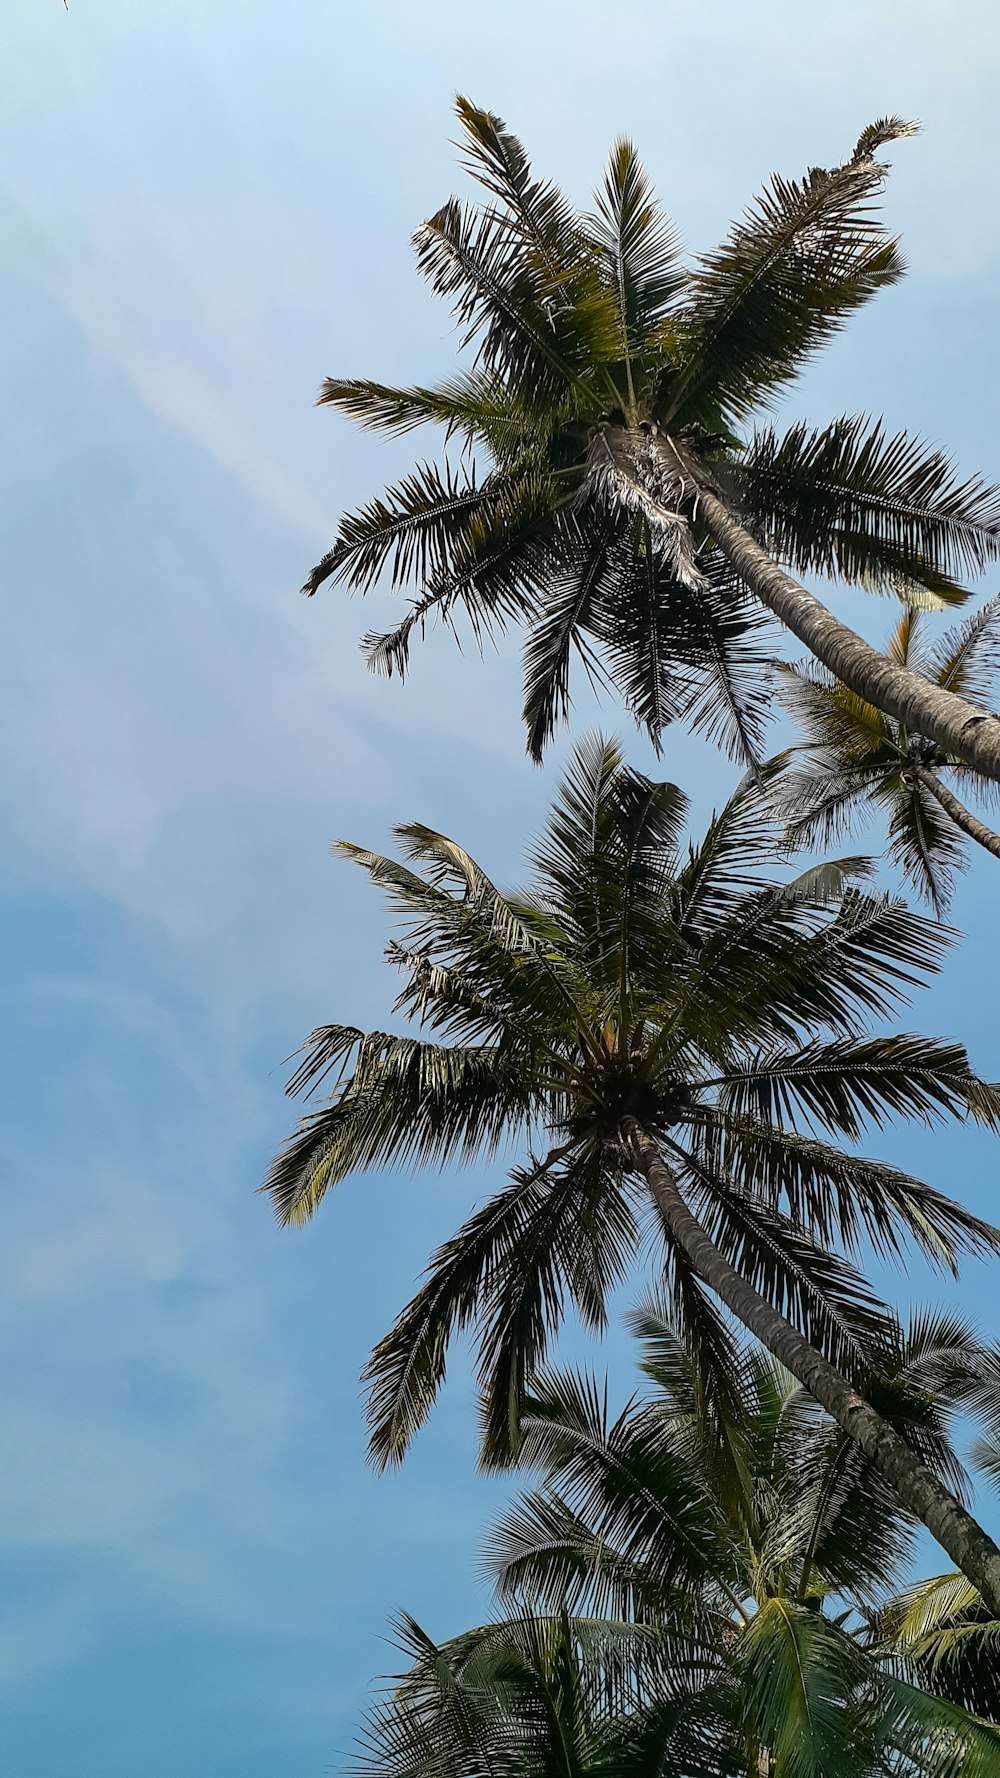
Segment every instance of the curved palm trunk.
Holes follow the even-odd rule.
[[[684,1201],[672,1173],[652,1139],[635,1124],[632,1135],[635,1157],[663,1223],[703,1282],[807,1390],[869,1458],[895,1490],[902,1502],[925,1526],[981,1594],[992,1614],[1000,1618],[1000,1549],[887,1422],[822,1355],[729,1264]]]
[[[978,844],[996,857],[1000,858],[1000,836],[978,819],[940,780],[935,772],[923,766],[913,766],[914,775],[927,791],[935,798],[951,819],[962,831]]]
[[[754,594],[845,686],[910,729],[934,740],[943,751],[956,755],[991,779],[1000,782],[1000,720],[916,674],[898,666],[839,621],[826,607],[773,561],[716,494],[699,489],[698,507],[720,548]]]
[[[1000,719],[891,661],[841,622],[811,593],[775,563],[715,490],[705,485],[705,472],[682,444],[650,429],[638,434],[611,427],[602,434],[607,462],[595,461],[596,475],[608,477],[618,498],[645,512],[653,525],[676,522],[679,510],[699,511],[722,552],[756,596],[844,685],[910,729],[935,741],[942,750],[967,762],[987,777],[1000,782]]]

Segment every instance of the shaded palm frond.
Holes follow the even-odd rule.
[[[956,875],[967,868],[968,860],[964,837],[933,796],[916,778],[900,786],[890,803],[888,829],[888,857],[903,873],[916,892],[931,906],[939,919],[943,919],[950,909]]]
[[[901,577],[929,591],[942,605],[959,602],[964,596],[953,577],[978,574],[1000,554],[1000,490],[977,478],[961,479],[943,453],[903,433],[887,436],[882,425],[863,415],[839,418],[820,430],[796,423],[781,439],[772,431],[759,433],[740,462],[741,487],[750,524],[779,558],[803,573],[822,572],[866,587],[899,593]]]
[[[969,1117],[995,1128],[1000,1117],[1000,1090],[984,1087],[972,1070],[963,1045],[901,1033],[890,1037],[854,1039],[842,1036],[828,1042],[811,1042],[797,1052],[755,1055],[719,1081],[719,1099],[725,1110],[748,1115],[776,1128],[793,1128],[800,1115],[855,1142],[869,1128],[881,1129],[892,1116],[903,1115],[932,1125],[950,1117]]]

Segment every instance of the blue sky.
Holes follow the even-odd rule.
[[[306,605],[294,592],[345,507],[373,491],[408,458],[310,406],[323,373],[423,378],[451,362],[449,322],[412,275],[408,234],[456,185],[449,103],[458,89],[508,116],[544,167],[585,200],[617,130],[633,133],[666,202],[693,246],[709,245],[765,174],[840,158],[869,118],[890,109],[922,117],[926,134],[897,148],[889,212],[904,234],[912,274],[819,363],[790,404],[808,417],[867,407],[950,445],[962,463],[1000,477],[995,349],[1000,274],[993,221],[999,165],[994,113],[1000,26],[994,7],[969,2],[957,23],[923,0],[817,7],[707,3],[341,5],[312,0],[18,0],[5,14],[0,137],[3,587],[0,968],[7,1109],[0,1144],[5,1239],[0,1250],[0,1684],[5,1692],[0,1767],[18,1778],[319,1777],[349,1742],[370,1678],[393,1663],[381,1638],[390,1612],[405,1605],[442,1635],[485,1613],[471,1558],[499,1488],[474,1477],[471,1402],[462,1367],[402,1474],[377,1481],[365,1468],[357,1373],[430,1251],[485,1184],[469,1177],[369,1180],[347,1186],[306,1233],[280,1235],[253,1189],[290,1120],[279,1064],[312,1025],[331,1016],[376,1024],[386,1016],[382,909],[327,845],[338,834],[380,845],[393,819],[422,818],[456,833],[502,877],[512,876],[552,781],[522,759],[513,648],[482,664],[433,639],[405,689],[368,679],[353,644],[373,615],[330,594]],[[967,1039],[983,1072],[999,1075],[995,866],[985,859],[960,887],[956,916],[970,936],[912,1022]],[[996,1153],[983,1139],[906,1134],[890,1150],[995,1216]],[[663,768],[692,792],[699,820],[733,780],[726,765],[678,734]],[[997,1267],[969,1274],[957,1296],[997,1335]],[[893,1285],[900,1298],[948,1294],[917,1272]],[[629,1352],[617,1333],[607,1352],[624,1388]],[[889,612],[845,605],[877,637]]]

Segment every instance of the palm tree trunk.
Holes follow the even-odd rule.
[[[1000,858],[1000,836],[978,819],[940,780],[934,771],[919,765],[915,765],[910,768],[917,779],[938,802],[957,826],[978,844],[996,857]]]
[[[994,781],[1000,782],[1000,719],[889,660],[838,620],[819,600],[779,567],[715,494],[699,488],[697,506],[720,549],[755,595],[845,686],[910,729],[935,741],[944,752],[957,756]]]
[[[943,1486],[900,1436],[821,1354],[728,1263],[682,1198],[673,1175],[652,1139],[635,1123],[630,1127],[635,1157],[663,1223],[700,1278],[778,1361],[801,1383],[888,1480],[904,1505],[919,1519],[978,1590],[991,1613],[1000,1619],[1000,1549],[953,1495]]]

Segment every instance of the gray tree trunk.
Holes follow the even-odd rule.
[[[996,857],[1000,858],[1000,836],[975,816],[941,781],[934,770],[918,765],[910,768],[920,783],[939,803],[954,823],[975,842]]]
[[[944,752],[958,757],[992,780],[1000,782],[1000,719],[928,680],[897,665],[850,630],[818,600],[773,561],[717,495],[700,490],[698,507],[718,546],[752,591],[845,686],[910,729],[934,741]]]
[[[601,435],[601,449],[594,453],[593,471],[596,482],[605,481],[614,497],[646,514],[652,527],[675,541],[678,516],[700,514],[720,549],[752,592],[842,684],[913,731],[935,741],[942,751],[964,761],[989,778],[1000,783],[1000,718],[896,664],[857,635],[770,557],[717,491],[707,484],[707,472],[681,443],[653,430],[634,432],[611,426]]]
[[[682,1198],[673,1175],[653,1140],[635,1123],[631,1132],[635,1157],[663,1223],[700,1278],[778,1361],[801,1383],[886,1478],[903,1503],[926,1528],[979,1591],[992,1615],[1000,1619],[1000,1548],[894,1430],[858,1392],[821,1354],[728,1263]]]

